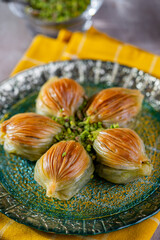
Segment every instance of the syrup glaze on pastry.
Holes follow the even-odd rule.
[[[148,158],[145,153],[145,148],[143,142],[136,132],[130,129],[126,128],[117,128],[115,129],[108,129],[100,131],[95,140],[93,146],[98,156],[97,161],[100,163],[97,167],[99,175],[109,181],[116,183],[125,183],[130,181],[139,176],[145,176],[151,174],[152,166]]]
[[[84,98],[84,89],[75,81],[71,79],[65,78],[59,78],[56,77],[49,79],[42,87],[38,96],[36,104],[36,109],[37,113],[51,117],[53,116],[60,117],[67,117],[72,116],[76,113],[75,112],[83,102]]]
[[[90,122],[97,122],[102,121],[104,126],[108,126],[113,123],[117,123],[121,126],[122,126],[129,121],[134,117],[140,112],[143,99],[143,96],[139,90],[135,90],[122,88],[110,88],[101,91],[93,97],[91,102],[86,112],[87,116],[90,116]]]
[[[22,113],[16,115],[5,121],[0,125],[0,144],[4,144],[4,148],[7,152],[16,154],[24,157],[32,161],[38,160],[44,152],[48,150],[51,145],[53,144],[55,135],[61,132],[62,126],[56,122],[49,118],[35,113]]]
[[[72,140],[70,141],[62,141],[52,146],[37,162],[35,168],[35,172],[34,177],[37,182],[46,189],[46,196],[51,197],[57,198],[61,200],[68,200],[78,192],[90,179],[94,171],[93,163],[91,159],[81,144]]]

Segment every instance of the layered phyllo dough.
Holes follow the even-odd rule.
[[[92,147],[96,150],[98,164],[96,168],[99,175],[109,181],[115,183],[126,183],[131,181],[138,177],[142,176],[146,176],[150,175],[152,170],[152,166],[145,152],[144,144],[140,137],[133,130],[126,128],[118,128],[114,129],[108,129],[100,131],[95,140]]]
[[[91,159],[81,144],[72,140],[68,141],[62,141],[58,143],[53,145],[36,163],[34,177],[39,184],[46,189],[46,196],[51,197],[57,198],[61,200],[68,200],[73,196],[90,180],[92,176],[94,171],[94,167]]]
[[[113,123],[117,123],[121,126],[123,126],[140,112],[143,99],[143,96],[139,90],[135,90],[122,88],[110,88],[101,91],[92,98],[91,102],[88,107],[86,113],[90,118],[90,122],[97,122],[102,121],[104,126],[108,127],[109,125]]]
[[[36,104],[36,111],[37,113],[51,117],[65,117],[74,116],[74,115],[76,111],[83,102],[85,94],[83,87],[81,86],[75,81],[71,79],[67,78],[60,78],[54,77],[50,79],[42,86],[42,87],[39,93]]]
[[[29,160],[34,161],[39,159],[45,151],[47,151],[54,142],[55,141],[54,136],[62,131],[62,126],[56,122],[49,118],[35,113],[20,113],[3,122],[0,126],[0,143],[4,145],[4,149],[9,153],[17,154],[28,159]]]

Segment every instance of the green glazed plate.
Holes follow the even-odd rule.
[[[123,185],[115,185],[104,180],[95,175],[93,179],[77,194],[73,198],[68,201],[62,201],[45,197],[45,190],[34,181],[33,174],[35,163],[22,158],[5,153],[2,146],[0,146],[0,211],[16,221],[43,231],[68,234],[90,235],[111,232],[135,224],[151,216],[160,210],[160,205],[160,104],[160,80],[140,70],[116,64],[115,63],[89,60],[77,60],[75,61],[56,62],[39,66],[20,73],[14,77],[3,82],[0,86],[0,115],[1,121],[5,120],[18,113],[23,112],[34,111],[35,107],[35,101],[40,88],[51,76],[68,77],[73,78],[83,86],[89,96],[105,88],[116,86],[131,88],[137,88],[145,95],[145,99],[141,113],[131,126],[140,136],[144,141],[147,155],[151,159],[153,166],[153,171],[152,176],[140,178],[134,182]]]

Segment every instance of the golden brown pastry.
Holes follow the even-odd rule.
[[[126,128],[118,128],[114,129],[109,129],[100,131],[94,142],[93,147],[97,153],[99,165],[96,168],[99,175],[109,181],[116,183],[126,183],[134,179],[139,176],[146,176],[151,174],[152,166],[150,162],[145,153],[145,148],[143,142],[136,132],[130,129]]]
[[[122,88],[110,88],[108,89],[102,90],[102,91],[95,95],[95,96],[91,102],[87,110],[87,116],[90,116],[90,122],[97,122],[102,121],[104,125],[104,126],[108,126],[113,123],[119,123],[122,127],[125,123],[129,121],[138,114],[141,109],[142,102],[143,100],[143,96],[139,90],[135,90]]]
[[[0,144],[4,144],[4,148],[7,152],[16,154],[24,157],[32,161],[38,160],[47,149],[53,144],[55,135],[61,132],[62,126],[57,123],[49,118],[35,113],[22,113],[16,115],[5,121],[0,125]]]
[[[38,96],[36,104],[36,111],[37,113],[51,117],[54,116],[58,117],[73,116],[75,112],[83,102],[84,98],[84,89],[75,81],[71,79],[65,78],[60,78],[54,77],[50,79],[42,86],[42,87]]]
[[[57,198],[61,200],[68,200],[78,192],[90,179],[94,171],[94,167],[91,159],[81,144],[77,142],[70,140],[72,141],[62,141],[58,143],[53,145],[36,163],[34,177],[37,182],[46,189],[46,196],[51,197]]]

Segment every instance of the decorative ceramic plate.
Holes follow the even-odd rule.
[[[160,80],[137,69],[119,65],[114,63],[89,60],[79,60],[74,61],[56,62],[36,67],[20,73],[14,77],[1,83],[0,88],[0,118],[3,120],[9,118],[13,115],[20,112],[34,111],[36,96],[42,84],[52,76],[63,76],[72,78],[79,82],[85,88],[86,92],[89,96],[105,88],[116,86],[139,89],[145,96],[142,111],[135,123],[133,127],[143,140],[145,144],[147,154],[154,166],[152,176],[140,178],[134,182],[123,185],[118,185],[110,183],[96,176],[77,194],[68,201],[62,201],[45,197],[45,190],[34,181],[33,177],[34,163],[22,158],[5,153],[2,146],[0,146],[0,164],[1,168],[0,175],[1,182],[0,189],[0,211],[16,221],[43,231],[68,234],[79,234],[81,235],[105,233],[123,228],[139,222],[149,217],[157,212],[160,208],[160,112]]]

